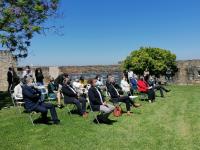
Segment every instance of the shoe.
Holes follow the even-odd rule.
[[[166,90],[166,92],[170,92],[172,90]]]
[[[152,103],[151,99],[150,101],[149,99],[149,103]]]
[[[133,106],[136,107],[140,107],[142,105],[138,103],[134,103]]]
[[[58,119],[56,120],[55,121],[54,119],[53,124],[60,124],[60,120]]]
[[[127,113],[127,116],[130,116],[131,114],[129,110]]]
[[[82,117],[83,115],[83,118],[87,118],[88,117],[88,113],[84,112],[86,113],[83,113]]]
[[[62,109],[64,106],[61,104],[60,106],[58,103],[57,107],[60,109]]]

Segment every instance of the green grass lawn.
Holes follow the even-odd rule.
[[[75,115],[70,116],[65,112],[67,112],[66,108],[57,110],[61,123],[60,125],[45,125],[41,124],[33,126],[30,121],[27,114],[24,113],[20,114],[16,108],[9,108],[0,110],[0,149],[4,150],[25,149],[31,149],[35,150],[39,149],[46,150],[54,149],[77,150],[81,149],[86,150],[155,150],[196,150],[200,149],[200,86],[170,86],[171,92],[166,94],[165,99],[158,97],[156,102],[152,103],[142,102],[142,107],[138,109],[133,109],[133,116],[128,116],[124,115],[118,118],[111,116],[111,118],[118,120],[112,125],[104,125],[106,124],[97,125],[91,122],[92,117],[90,113],[89,118],[85,119]],[[8,106],[9,105],[8,100],[4,96],[4,100]],[[3,104],[2,95],[0,99],[0,104]],[[37,113],[34,118],[37,118]]]

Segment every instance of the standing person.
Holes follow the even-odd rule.
[[[100,122],[102,121],[104,123],[108,123],[111,121],[108,118],[109,116],[113,111],[115,107],[114,106],[107,103],[106,102],[102,94],[100,89],[96,86],[99,86],[97,85],[97,81],[96,79],[92,79],[90,82],[91,86],[88,92],[89,99],[90,103],[91,106],[93,111],[98,111],[102,112],[102,114],[97,116],[97,117]]]
[[[22,76],[23,78],[26,77],[33,77],[33,76],[30,66],[26,66],[23,72]]]
[[[7,91],[10,92],[12,90],[13,82],[13,68],[9,67],[8,69],[7,76],[8,87]]]
[[[147,67],[144,72],[144,76],[143,74],[144,78],[147,78],[145,77],[150,75],[149,69]]]
[[[37,68],[35,71],[35,75],[37,84],[40,85],[44,85],[43,81],[44,77],[42,71],[42,69],[41,68]]]

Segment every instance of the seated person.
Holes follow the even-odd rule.
[[[160,92],[161,97],[164,97],[164,92],[162,91],[169,92],[171,91],[167,89],[163,86],[162,86],[160,81],[155,78],[154,77],[154,80],[152,76],[147,76],[146,79],[149,85],[153,87],[155,90],[159,90]]]
[[[24,85],[22,87],[22,91],[25,104],[25,109],[29,112],[34,111],[43,113],[42,114],[42,118],[44,122],[48,121],[47,117],[48,109],[50,110],[52,120],[54,124],[58,124],[60,121],[57,116],[57,114],[55,108],[52,104],[48,103],[44,103],[44,102],[40,100],[40,97],[41,93],[36,89],[32,86],[33,79],[30,77],[26,77],[24,80]]]
[[[148,96],[149,102],[154,102],[155,100],[155,92],[153,88],[154,87],[149,86],[147,82],[145,81],[143,75],[142,77],[141,75],[140,80],[139,79],[137,83],[138,89],[138,91],[142,93],[146,93]]]
[[[123,77],[121,81],[120,85],[124,94],[130,96],[131,94],[130,89],[131,91],[130,87],[131,88],[129,83],[128,82],[126,77],[125,76],[124,74]]]
[[[133,93],[137,91],[137,75],[134,74],[132,78],[131,76],[129,79],[130,81],[131,89]]]
[[[105,101],[100,89],[98,88],[97,87],[97,80],[95,79],[93,79],[90,81],[91,87],[88,92],[89,99],[90,103],[91,106],[93,111],[98,111],[102,112],[102,114],[98,116],[97,117],[100,122],[102,121],[106,123],[106,122],[110,120],[108,118],[109,116],[113,111],[115,107],[105,102]]]
[[[60,96],[61,96],[60,92],[58,92],[58,85],[54,82],[54,78],[52,77],[51,76],[50,81],[48,85],[48,96],[53,99],[57,99],[58,101],[57,107],[60,108],[64,107],[63,106],[61,103],[60,98],[61,100]]]
[[[20,87],[24,84],[22,82],[18,82],[16,86],[14,87],[14,91],[13,95],[16,101],[17,100],[23,100],[22,87]]]
[[[68,77],[66,77],[63,82],[62,91],[62,92],[64,96],[64,100],[65,104],[75,104],[77,108],[80,115],[84,117],[87,117],[86,108],[86,99],[82,97],[80,97],[79,99],[78,94],[75,90],[70,84],[70,78]],[[81,105],[82,103],[82,107]]]
[[[131,105],[135,106],[137,107],[141,105],[135,103],[135,102],[131,100],[131,95],[130,97],[128,96],[124,96],[120,95],[118,91],[115,87],[114,84],[115,84],[114,77],[110,75],[108,77],[107,84],[106,84],[108,92],[110,93],[111,99],[113,102],[114,103],[122,102],[126,104],[127,114],[128,115],[132,114],[130,113],[130,109]]]
[[[61,91],[63,83],[63,80],[69,76],[67,73],[61,73],[54,81],[54,82],[58,87],[57,92],[57,96],[58,106],[59,108],[63,108],[63,104],[62,106],[61,101],[62,91]]]
[[[86,98],[87,96],[87,92],[88,92],[86,87],[79,79],[75,79],[75,80],[72,84],[73,87],[78,94],[78,96]]]

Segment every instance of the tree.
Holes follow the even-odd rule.
[[[132,51],[130,55],[122,62],[122,68],[125,69],[129,69],[133,70],[136,74],[141,75],[143,75],[144,70],[147,69],[148,69],[151,75],[155,75],[157,76],[161,75],[165,75],[166,71],[170,68],[174,74],[177,70],[176,61],[176,55],[171,53],[169,50],[162,49],[158,48],[146,47],[142,47],[138,50]]]
[[[28,47],[30,46],[30,42],[34,34],[36,33],[40,34],[42,32],[41,31],[45,30],[44,25],[45,21],[50,17],[56,14],[56,11],[58,7],[59,0],[0,0],[0,43],[2,44],[2,48],[4,48],[14,54],[16,58],[20,57],[24,58],[27,57],[28,53]]]

